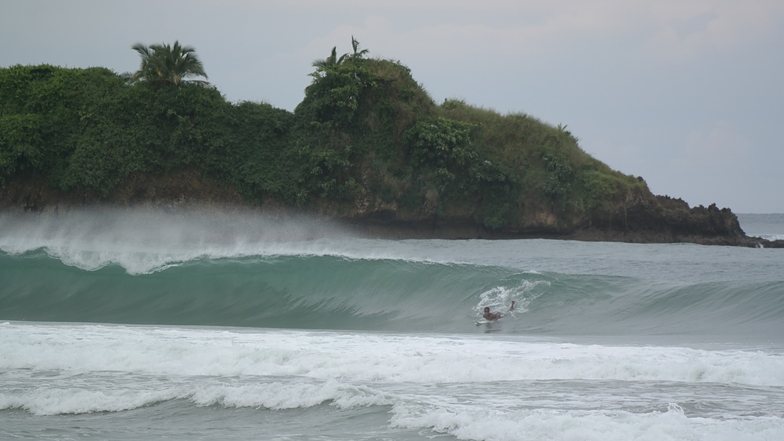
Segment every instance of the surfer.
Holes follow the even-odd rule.
[[[484,310],[483,317],[486,320],[490,321],[494,321],[499,319],[505,315],[501,313],[494,313],[490,312],[490,308],[485,306]],[[510,312],[514,309],[515,301],[513,300],[509,309]]]

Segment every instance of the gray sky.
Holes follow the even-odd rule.
[[[0,66],[44,63],[72,67],[105,66],[119,73],[138,70],[139,60],[131,45],[179,41],[195,48],[212,83],[231,101],[263,101],[291,111],[302,100],[313,60],[326,57],[335,45],[339,54],[351,51],[351,34],[374,56],[402,61],[438,103],[449,97],[501,112],[524,112],[553,124],[566,124],[585,151],[619,171],[645,178],[654,193],[682,198],[693,206],[714,203],[738,213],[784,212],[784,42],[784,0],[451,0],[408,0],[168,1],[164,0],[106,1],[0,0]]]

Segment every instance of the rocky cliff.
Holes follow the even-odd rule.
[[[566,223],[558,219],[552,210],[543,210],[530,213],[513,228],[492,229],[468,217],[446,217],[432,216],[416,218],[400,216],[393,210],[343,212],[337,216],[319,208],[298,209],[273,201],[262,203],[247,200],[235,190],[203,177],[198,169],[179,170],[163,177],[139,176],[127,180],[107,196],[100,196],[90,191],[75,191],[65,192],[52,188],[40,176],[30,176],[10,182],[0,188],[0,213],[34,216],[59,213],[99,206],[131,207],[173,210],[197,207],[219,210],[246,210],[272,216],[307,215],[348,225],[357,233],[372,237],[394,239],[494,239],[541,238],[642,243],[661,243],[684,242],[700,244],[757,247],[784,247],[784,241],[772,241],[746,236],[740,226],[736,215],[728,208],[719,209],[715,205],[692,207],[680,199],[642,194],[632,195],[621,203],[592,212],[591,216]]]

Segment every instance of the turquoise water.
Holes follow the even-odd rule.
[[[388,241],[353,237],[350,230],[303,219],[264,219],[250,214],[180,213],[105,210],[50,217],[0,217],[0,438],[47,439],[397,439],[595,440],[772,440],[784,438],[784,250],[670,244],[632,244],[537,240],[471,241]],[[784,234],[784,216],[740,215],[747,234]],[[514,300],[517,307],[498,323],[476,326],[484,306],[502,312]]]

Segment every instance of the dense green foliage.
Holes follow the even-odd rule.
[[[181,81],[177,87],[162,87],[153,80],[129,84],[123,77],[103,68],[71,69],[48,66],[15,66],[0,70],[0,183],[35,173],[63,191],[82,189],[106,198],[126,180],[135,175],[161,175],[191,166],[256,202],[270,198],[287,204],[313,207],[337,215],[393,213],[399,219],[418,220],[448,217],[470,220],[494,229],[518,225],[527,211],[548,210],[572,219],[621,200],[644,182],[611,170],[582,151],[566,127],[554,127],[522,114],[503,115],[450,99],[437,106],[400,62],[367,58],[354,39],[354,52],[338,58],[335,49],[327,59],[315,61],[312,82],[294,113],[262,103],[228,103],[216,89]]]
[[[265,104],[243,103],[235,105],[227,102],[218,91],[195,84],[184,83],[177,87],[156,87],[150,83],[128,85],[123,78],[106,69],[67,69],[48,66],[14,66],[0,71],[0,178],[5,180],[22,173],[34,171],[44,176],[54,186],[63,190],[88,189],[104,196],[134,173],[163,174],[174,169],[194,166],[249,195],[266,192],[289,196],[297,180],[282,170],[290,156],[288,131],[292,121],[291,113]]]

